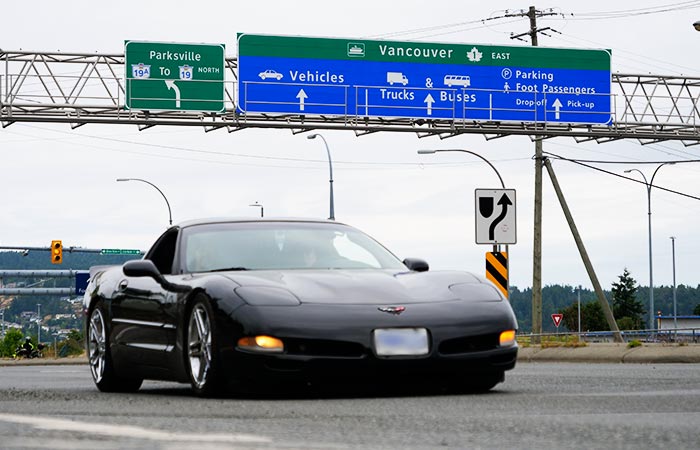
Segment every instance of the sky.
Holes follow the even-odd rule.
[[[52,239],[61,239],[66,247],[147,249],[168,226],[168,208],[159,193],[141,182],[117,183],[116,178],[143,178],[157,185],[169,199],[174,222],[212,216],[258,216],[257,202],[263,205],[266,216],[328,218],[328,164],[323,142],[287,130],[251,129],[233,132],[158,126],[140,132],[134,125],[88,125],[75,129],[60,124],[16,123],[0,130],[2,180],[0,246],[48,246]],[[236,34],[240,32],[271,35],[379,39],[469,44],[530,45],[509,37],[529,30],[528,18],[492,19],[530,6],[533,2],[396,1],[343,3],[323,1],[208,2],[154,1],[28,1],[4,4],[0,48],[7,50],[95,53],[124,53],[124,40],[225,44],[227,56],[236,56]],[[336,219],[365,231],[399,256],[427,259],[432,270],[451,269],[484,273],[484,255],[492,246],[475,244],[474,189],[499,187],[496,175],[481,160],[465,153],[417,154],[418,149],[462,148],[479,153],[496,167],[508,187],[517,190],[517,243],[509,246],[511,284],[522,289],[532,285],[534,173],[534,143],[526,136],[487,140],[481,135],[462,135],[447,139],[386,132],[357,137],[352,130],[322,131],[333,158]],[[560,14],[539,19],[538,25],[556,30],[538,37],[541,47],[612,49],[612,72],[643,74],[700,76],[700,35],[691,24],[700,18],[700,2],[676,2],[661,8],[661,1],[592,1],[584,2],[555,2],[535,4],[539,9],[551,9]],[[646,186],[563,161],[552,161],[556,174],[601,284],[608,290],[626,267],[641,286],[649,284],[647,193]],[[673,284],[672,235],[675,239],[676,283],[700,285],[700,272],[695,265],[700,253],[700,201],[654,189],[652,193],[652,237],[655,286]],[[543,177],[542,283],[592,287],[547,174]],[[543,150],[570,158],[623,162],[597,166],[619,174],[632,167],[624,162],[700,159],[700,146],[684,147],[679,141],[643,146],[632,140],[597,144],[560,137],[546,140]],[[655,185],[700,197],[698,162],[662,167],[655,178]],[[656,165],[634,165],[650,177]],[[663,8],[671,11],[643,15]]]

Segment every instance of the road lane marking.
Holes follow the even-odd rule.
[[[113,425],[36,416],[29,416],[0,413],[0,421],[28,425],[38,429],[57,431],[66,431],[123,438],[130,438],[160,441],[226,443],[269,443],[273,441],[268,437],[246,434],[199,434],[154,430],[128,425]]]

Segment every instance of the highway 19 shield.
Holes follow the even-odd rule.
[[[477,244],[516,244],[516,194],[514,189],[475,189],[475,239]]]

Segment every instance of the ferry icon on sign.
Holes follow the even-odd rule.
[[[354,43],[352,42],[347,44],[347,55],[351,57],[364,57],[365,55],[365,44],[363,43]]]

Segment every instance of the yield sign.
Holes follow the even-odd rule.
[[[560,325],[563,318],[563,314],[551,314],[551,317],[555,326],[558,328]]]

